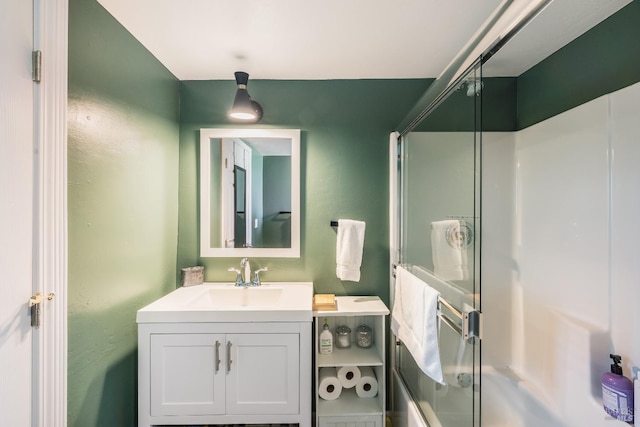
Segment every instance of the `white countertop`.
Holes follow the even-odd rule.
[[[137,311],[137,323],[187,323],[210,322],[312,322],[313,282],[265,282],[259,287],[237,287],[229,283],[204,283],[200,285],[179,288],[163,297]]]

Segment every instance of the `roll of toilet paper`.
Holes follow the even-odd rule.
[[[337,373],[338,378],[340,382],[344,388],[351,388],[355,387],[359,380],[361,376],[360,369],[356,366],[345,366],[338,368]]]
[[[371,367],[360,367],[361,375],[356,385],[356,393],[358,397],[363,398],[368,398],[376,396],[378,392],[378,383],[374,372]]]
[[[321,368],[319,372],[319,380],[318,384],[319,394],[320,398],[327,400],[333,400],[337,399],[340,395],[343,387],[338,378],[336,368]]]

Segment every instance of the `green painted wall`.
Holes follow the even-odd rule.
[[[350,294],[379,295],[388,303],[388,147],[389,133],[416,101],[427,85],[428,80],[411,80],[249,81],[249,91],[253,98],[261,103],[265,112],[262,122],[251,127],[301,128],[302,222],[302,246],[300,259],[252,259],[252,266],[269,266],[269,271],[263,275],[263,280],[313,280],[316,292],[331,292],[341,295]],[[198,141],[200,127],[232,127],[226,116],[234,96],[235,84],[231,81],[186,81],[181,84],[180,176],[180,208],[178,268],[196,265],[205,265],[205,279],[209,281],[230,281],[234,277],[226,268],[239,265],[239,258],[200,258],[198,254]],[[367,222],[361,281],[357,283],[340,281],[335,275],[335,256],[336,230],[328,226],[331,220],[341,218],[361,219]]]
[[[137,330],[134,316],[139,308],[175,288],[177,242],[179,82],[110,16],[95,0],[70,0],[69,8],[68,188],[69,234],[68,323],[68,426],[136,426],[137,376]]]
[[[517,105],[518,112],[517,129],[522,129],[608,93],[612,92],[640,81],[640,2],[632,1],[631,3],[598,25],[520,76],[517,83],[518,100]]]

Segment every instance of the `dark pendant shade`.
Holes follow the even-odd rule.
[[[234,73],[237,85],[237,90],[232,108],[229,114],[230,117],[238,120],[247,121],[252,121],[257,122],[262,118],[263,112],[262,108],[258,102],[252,100],[247,90],[249,74],[241,71],[238,71]]]

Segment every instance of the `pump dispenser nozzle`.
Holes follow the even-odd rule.
[[[622,367],[618,364],[620,364],[622,360],[621,356],[613,354],[610,354],[610,358],[615,362],[611,365],[611,373],[617,374],[618,375],[622,375],[623,373]]]

